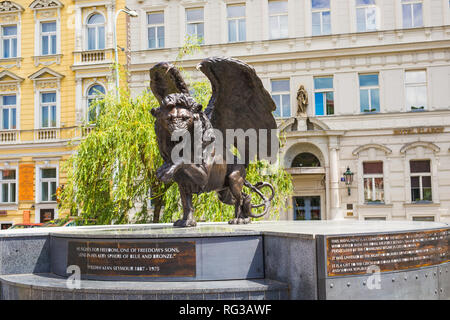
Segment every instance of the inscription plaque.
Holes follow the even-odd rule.
[[[101,276],[135,276],[158,277],[195,277],[196,273],[196,246],[195,241],[157,242],[93,241],[68,241],[68,265],[76,265],[80,267],[81,274]]]
[[[326,238],[327,267],[327,273],[329,277],[338,276],[366,274],[370,266],[377,266],[381,272],[403,270],[435,265],[450,261],[449,245],[450,237],[450,230],[446,229],[439,230],[388,234],[339,236],[331,236]]]

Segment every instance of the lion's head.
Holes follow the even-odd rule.
[[[176,94],[169,94],[163,99],[160,107],[151,110],[152,115],[158,119],[161,126],[171,134],[177,130],[185,130],[192,131],[195,121],[199,120],[199,113],[202,109],[202,106],[196,102],[193,98],[184,94],[174,93]]]

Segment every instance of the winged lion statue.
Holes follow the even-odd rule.
[[[164,182],[174,181],[178,184],[183,208],[183,217],[173,224],[179,227],[189,227],[196,226],[192,201],[192,195],[207,192],[216,191],[221,202],[235,207],[235,217],[228,223],[235,224],[243,224],[250,223],[252,217],[257,218],[267,214],[274,195],[274,187],[266,182],[260,182],[253,185],[246,180],[246,170],[251,160],[273,158],[278,151],[278,140],[276,136],[276,123],[272,113],[276,107],[270,95],[263,86],[262,82],[252,67],[237,59],[221,57],[206,58],[197,66],[210,80],[212,88],[212,95],[207,107],[204,111],[202,106],[194,100],[179,70],[169,62],[161,62],[150,69],[150,86],[161,107],[151,109],[151,113],[155,118],[155,129],[159,149],[164,162],[157,172],[157,177]],[[183,140],[193,142],[178,153],[182,157],[173,157],[179,150],[179,139],[173,139],[177,132],[184,132]],[[257,194],[262,200],[259,204],[252,204],[251,195],[243,192],[244,185]],[[261,213],[257,214],[251,213],[254,208],[262,208]],[[270,195],[266,195],[261,190],[269,187]],[[250,131],[257,132],[256,136],[244,135]],[[196,135],[196,128],[200,128],[200,140]],[[238,153],[231,153],[232,146],[236,147]],[[231,139],[225,139],[231,131]]]

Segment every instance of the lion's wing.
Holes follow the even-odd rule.
[[[241,61],[230,58],[214,57],[203,60],[198,67],[210,80],[212,87],[212,96],[205,112],[209,118],[214,128],[220,130],[225,138],[227,129],[242,129],[245,131],[249,129],[255,129],[258,134],[260,129],[266,129],[268,132],[268,151],[272,150],[270,147],[271,129],[277,128],[272,112],[276,110],[276,106],[270,95],[264,87],[261,80],[256,74],[255,70],[250,66]],[[254,160],[254,155],[249,154],[248,142],[245,147],[246,161],[248,165],[248,159]],[[278,151],[278,145],[273,149]],[[245,150],[239,150],[241,154]],[[274,156],[269,153],[268,156]],[[265,157],[257,157],[260,159]]]
[[[180,73],[178,69],[173,65],[167,62],[162,62],[157,64],[150,69],[150,86],[153,93],[157,99],[160,103],[168,95],[174,93],[183,93],[189,96],[189,90]]]

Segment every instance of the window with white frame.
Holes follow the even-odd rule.
[[[148,49],[165,48],[165,35],[164,16],[164,12],[155,12],[147,13],[148,45]]]
[[[290,80],[272,80],[271,83],[272,93],[272,97],[276,105],[276,109],[274,112],[274,116],[277,118],[285,118],[291,116],[290,93]]]
[[[407,111],[419,111],[427,109],[427,76],[425,70],[417,70],[415,71],[405,71],[405,87],[406,105]]]
[[[246,9],[245,4],[233,4],[227,6],[228,31],[228,42],[235,42],[246,41]]]
[[[314,77],[314,88],[315,110],[315,116],[331,115],[335,114],[334,113],[334,96],[333,81],[333,77],[332,76],[328,77]]]
[[[105,19],[103,15],[98,13],[94,13],[88,18],[87,23],[87,50],[101,50],[105,48]]]
[[[411,202],[432,202],[432,194],[431,171],[430,160],[410,160],[410,170],[411,192]]]
[[[357,32],[362,32],[373,31],[377,30],[377,11],[376,0],[356,0],[356,12],[357,28]]]
[[[16,169],[2,169],[0,172],[1,199],[1,203],[16,203],[17,201],[16,193],[17,182],[16,173]]]
[[[89,88],[87,98],[87,121],[90,122],[95,122],[100,112],[100,107],[98,103],[98,100],[102,98],[105,94],[105,90],[103,86],[98,84],[95,84]]]
[[[189,8],[191,9],[186,9],[186,18],[187,24],[186,29],[188,37],[189,36],[196,36],[200,43],[203,44],[204,42],[204,15],[203,8]]]
[[[314,36],[323,35],[327,35],[331,34],[331,19],[330,0],[311,0],[312,10],[312,35]]]
[[[57,178],[56,168],[40,168],[40,183],[39,181],[40,188],[40,202],[51,202],[56,201]]]
[[[269,11],[269,38],[273,39],[288,38],[288,1],[268,1]]]
[[[40,92],[40,122],[41,128],[53,128],[57,126],[57,101],[56,92]]]
[[[0,95],[1,111],[1,130],[12,130],[16,129],[17,118],[17,104],[16,95]]]
[[[384,203],[384,192],[383,169],[383,162],[379,161],[380,162],[363,162],[363,172],[364,194],[364,203]]]
[[[57,30],[56,21],[52,21],[54,22],[41,22],[40,27],[40,46],[41,50],[40,54],[43,55],[52,55],[57,53]]]
[[[403,24],[403,28],[408,28],[423,27],[423,0],[402,0],[402,10]]]
[[[378,74],[359,74],[360,98],[360,109],[362,113],[380,112],[380,104],[379,83],[379,79]]]
[[[17,35],[18,37],[17,29],[17,25],[4,25],[2,26],[1,27],[1,53],[2,51],[1,57],[5,59],[9,58],[13,58],[17,57],[17,48],[18,44]]]

